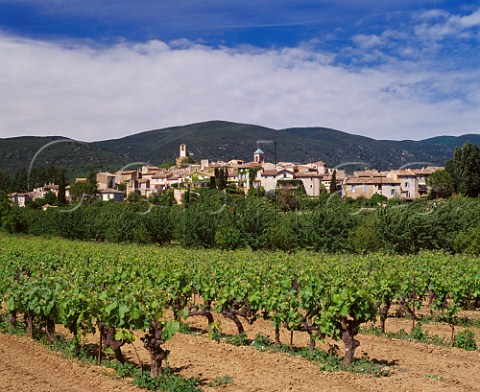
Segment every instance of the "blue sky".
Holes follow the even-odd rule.
[[[279,128],[294,126],[327,126],[358,134],[387,139],[416,139],[443,134],[480,133],[480,0],[465,2],[433,0],[356,0],[266,0],[262,1],[124,0],[0,0],[0,91],[0,136],[59,134],[83,140],[94,140],[117,137],[149,129],[216,119],[252,123]]]

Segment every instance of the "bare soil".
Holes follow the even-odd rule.
[[[0,391],[5,392],[115,392],[128,392],[141,391],[141,389],[130,386],[126,382],[113,379],[112,372],[102,367],[84,365],[77,361],[64,359],[60,354],[52,352],[42,345],[27,338],[0,334]]]
[[[293,357],[283,353],[261,352],[249,346],[239,347],[210,340],[205,332],[193,335],[177,334],[166,346],[170,350],[169,365],[175,370],[188,377],[194,377],[200,380],[205,391],[305,391],[370,391],[395,392],[480,391],[480,352],[468,352],[461,349],[435,346],[402,340],[360,335],[361,346],[356,350],[356,358],[367,354],[370,359],[383,364],[390,370],[390,376],[378,378],[346,372],[329,373],[320,370],[318,366],[302,358]],[[97,366],[88,366],[68,360],[25,338],[0,335],[0,391],[139,391],[124,381],[114,379],[111,371]],[[148,356],[138,339],[133,345],[124,346],[123,350],[127,359],[137,362],[148,363]],[[273,328],[269,322],[259,320],[252,326],[245,325],[247,336],[252,340],[258,332],[267,335],[273,340]],[[396,331],[402,328],[409,331],[411,326],[410,320],[390,318],[387,322],[387,330]],[[427,332],[449,337],[449,326],[430,324],[422,326]],[[214,388],[207,385],[215,379],[226,375],[233,377],[233,383]],[[205,331],[207,326],[204,318],[196,317],[188,321],[192,326]],[[228,320],[221,319],[223,333],[237,333],[233,323]],[[308,340],[305,333],[294,333],[295,346],[305,346]],[[288,342],[289,336],[286,331],[282,331],[282,342]],[[89,336],[89,342],[97,342],[97,336]]]

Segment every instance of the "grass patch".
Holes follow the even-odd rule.
[[[443,380],[443,377],[437,375],[427,374],[426,373],[425,377],[432,380],[441,381]]]
[[[226,385],[233,383],[233,378],[228,375],[224,375],[223,377],[218,376],[212,381],[208,384],[209,386],[214,388]]]
[[[464,349],[468,351],[476,351],[477,349],[477,345],[475,340],[475,336],[473,332],[469,330],[464,330],[464,331],[457,333],[454,338],[454,347],[460,348]]]
[[[323,371],[327,371],[331,372],[338,371],[347,371],[355,373],[365,374],[377,377],[384,377],[389,375],[389,372],[385,365],[373,362],[368,358],[355,359],[351,365],[345,366],[337,354],[330,355],[328,352],[322,351],[317,349],[312,351],[308,348],[294,348],[291,351],[289,345],[270,342],[269,337],[259,334],[258,333],[250,345],[260,351],[266,351],[286,353],[286,354],[301,357],[310,361],[317,363]]]
[[[476,319],[474,319],[466,317],[457,317],[455,320],[455,326],[464,327],[466,328],[471,327],[480,329],[480,318]],[[426,324],[444,322],[444,321],[441,316],[438,316],[426,315],[421,317],[419,321],[422,323]]]
[[[361,334],[383,337],[414,341],[428,344],[446,347],[452,346],[446,340],[441,337],[437,335],[430,335],[424,331],[419,324],[413,331],[409,333],[402,329],[397,332],[387,332],[384,334],[382,334],[379,328],[374,326],[366,328],[362,328],[360,331]]]
[[[248,336],[244,333],[240,333],[242,334],[234,335],[226,335],[224,336],[224,340],[226,343],[231,344],[238,347],[239,346],[245,346],[249,344],[250,344],[250,342],[247,337]]]
[[[199,388],[199,382],[193,378],[186,378],[180,375],[172,373],[168,368],[164,370],[159,378],[151,379],[149,371],[138,374],[139,369],[135,369],[134,376],[134,380],[132,383],[137,386],[150,390],[174,392],[197,392],[201,391]]]

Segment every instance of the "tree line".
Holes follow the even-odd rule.
[[[79,206],[51,208],[47,210],[11,206],[6,197],[0,198],[0,222],[2,230],[12,234],[18,233],[32,235],[53,236],[90,241],[95,241],[168,244],[178,244],[187,248],[254,249],[280,249],[286,251],[306,249],[336,253],[347,252],[364,253],[382,250],[389,253],[408,254],[424,250],[438,249],[453,253],[469,253],[480,254],[480,200],[457,196],[443,201],[432,201],[424,200],[406,204],[365,207],[342,200],[338,196],[321,198],[311,208],[294,211],[282,211],[274,202],[262,197],[239,198],[226,195],[217,191],[205,190],[200,196],[200,200],[187,205],[169,204],[167,197],[155,203],[143,201],[120,203],[90,200]]]
[[[318,251],[362,253],[381,250],[394,253],[414,253],[424,249],[439,249],[454,253],[463,252],[480,254],[480,148],[467,144],[455,150],[454,157],[447,164],[445,170],[434,173],[428,179],[432,192],[429,198],[409,203],[394,199],[387,201],[382,195],[376,195],[370,200],[339,199],[338,195],[325,192],[318,198],[307,198],[302,187],[285,189],[264,193],[254,189],[247,196],[231,190],[225,182],[226,177],[223,170],[217,170],[210,187],[188,191],[183,204],[177,206],[171,189],[146,199],[136,194],[129,195],[126,203],[103,202],[94,198],[82,200],[82,194],[96,194],[95,175],[91,173],[86,182],[73,184],[70,189],[75,203],[67,207],[58,199],[30,203],[30,208],[13,207],[5,192],[0,192],[0,229],[9,233],[53,236],[92,241],[129,242],[167,244],[176,243],[188,248],[255,249],[281,249],[287,251],[310,249]],[[64,172],[52,170],[42,173],[57,178],[61,184],[65,182]],[[46,201],[59,206],[43,212],[39,207]]]

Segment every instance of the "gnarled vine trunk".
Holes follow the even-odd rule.
[[[348,320],[344,318],[341,322],[342,329],[341,334],[341,338],[345,346],[345,356],[343,360],[343,364],[347,366],[353,362],[354,358],[355,349],[360,346],[360,342],[354,338],[358,333],[360,324],[358,321],[352,320]]]
[[[244,329],[243,325],[236,315],[234,311],[230,310],[222,310],[222,315],[226,318],[231,319],[235,324],[238,330],[239,335],[240,334],[244,333]]]
[[[386,324],[386,320],[388,317],[388,313],[391,306],[391,301],[385,301],[385,303],[383,304],[379,303],[377,307],[378,307],[379,312],[380,326],[381,333],[384,334],[386,333],[385,324]]]
[[[280,329],[279,325],[276,324],[275,327],[275,341],[277,344],[281,344],[280,335]]]
[[[123,364],[125,361],[121,348],[126,342],[123,340],[116,340],[115,337],[116,332],[115,328],[106,326],[103,322],[100,327],[100,332],[103,344],[111,348],[114,352],[115,357],[117,361]]]
[[[48,318],[45,321],[45,331],[48,338],[51,342],[54,342],[55,340],[55,323],[52,319]]]
[[[24,316],[25,324],[26,324],[29,335],[29,336],[32,340],[34,337],[34,315],[30,313],[25,313]]]
[[[200,309],[197,305],[191,305],[189,309],[188,317],[197,316],[202,316],[206,318],[208,322],[210,332],[212,329],[213,324],[214,326],[214,320],[213,316],[211,312],[210,305],[206,305]]]
[[[12,327],[16,326],[17,318],[16,320],[17,313],[14,311],[10,312],[9,311],[8,317],[9,325]]]
[[[163,360],[167,357],[169,351],[162,348],[161,345],[165,343],[165,342],[162,338],[163,327],[157,322],[151,320],[150,324],[149,333],[145,334],[146,335],[140,339],[144,342],[144,346],[149,352],[151,357],[150,368],[150,374],[152,379],[157,378],[161,374],[162,364]]]

